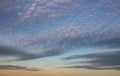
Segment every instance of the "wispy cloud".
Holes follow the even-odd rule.
[[[42,69],[30,68],[22,66],[9,65],[0,65],[0,69],[3,70],[16,70],[29,71],[38,71]]]
[[[107,66],[103,67],[99,67],[87,65],[86,66],[74,65],[75,66],[62,67],[59,68],[68,68],[81,69],[79,68],[83,69],[96,70],[120,70],[120,67],[119,66],[115,67],[114,66],[106,67]]]
[[[94,44],[97,45],[111,45],[109,46],[113,48],[120,47],[120,36],[118,35],[114,36],[113,36],[109,38],[99,41],[96,43]]]
[[[53,49],[51,50],[45,51],[45,50],[42,52],[37,53],[33,54],[35,53],[31,54],[27,54],[22,56],[15,60],[18,60],[16,61],[26,60],[30,60],[34,59],[47,57],[56,56],[61,54],[65,52],[55,49]]]
[[[15,61],[18,60],[16,61],[26,60],[30,60],[40,58],[54,56],[59,55],[63,53],[64,53],[64,51],[60,51],[60,48],[59,50],[57,49],[45,50],[41,52],[37,53],[28,53],[25,51],[15,49],[11,47],[4,46],[0,46],[0,56],[3,57],[9,56],[17,58],[13,60]]]
[[[12,47],[1,45],[0,46],[0,56],[21,56],[26,54],[24,51],[18,50]]]
[[[84,63],[89,65],[81,66],[77,65],[79,66],[71,66],[67,68],[81,68],[92,69],[101,70],[106,69],[104,70],[109,69],[111,69],[120,70],[120,66],[119,68],[120,64],[119,58],[120,56],[120,51],[118,50],[119,51],[106,52],[100,53],[96,53],[81,55],[76,55],[68,57],[65,57],[64,60],[68,60],[77,59],[86,58],[87,60],[88,61],[83,61],[74,63],[74,64],[78,63],[76,64],[80,63],[78,64]]]
[[[66,8],[66,10],[70,10],[70,8],[72,5],[70,7],[66,6],[63,6],[59,4],[62,3],[66,3],[75,2],[71,0],[41,0],[43,1],[39,0],[36,0],[32,2],[32,5],[31,3],[29,7],[28,7],[26,12],[24,13],[23,14],[22,21],[27,20],[33,19],[32,20],[39,17],[42,17],[48,20],[52,18],[60,16],[65,15],[65,14],[60,14],[63,13],[63,11],[66,13],[65,10]]]

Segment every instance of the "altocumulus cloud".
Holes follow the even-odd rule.
[[[116,51],[107,52],[99,53],[86,54],[82,55],[76,55],[63,58],[65,60],[70,60],[77,59],[86,58],[87,60],[88,61],[75,62],[74,64],[78,63],[76,64],[80,63],[78,64],[85,63],[89,64],[90,65],[78,66],[80,65],[75,65],[67,67],[65,68],[84,68],[88,69],[101,70],[112,69],[116,70],[120,70],[120,60],[119,62],[120,54],[120,50],[118,50]]]
[[[112,47],[112,48],[119,47],[120,43],[120,36],[114,36],[116,35],[109,36],[109,38],[104,37],[103,39],[98,37],[104,36],[103,35],[103,34],[99,32],[99,35],[98,33],[94,36],[95,35],[91,34],[94,30],[91,32],[89,31],[91,30],[84,30],[82,31],[78,30],[78,31],[75,29],[79,29],[81,28],[76,26],[73,27],[73,26],[66,27],[64,27],[61,29],[56,30],[58,31],[52,32],[52,30],[49,34],[48,32],[40,37],[32,41],[30,42],[32,43],[25,45],[29,48],[35,45],[39,46],[37,47],[41,47],[43,46],[42,50],[44,51],[40,51],[36,53],[32,53],[26,52],[32,49],[26,50],[25,51],[23,47],[23,50],[19,50],[14,47],[4,46],[5,45],[0,45],[0,56],[7,56],[16,57],[18,61],[25,60],[30,60],[40,58],[55,56],[71,51],[72,51],[77,48],[81,48],[85,46],[92,47],[90,46],[95,46],[102,47],[102,45],[106,45]],[[110,34],[108,33],[105,36]]]
[[[90,39],[92,39],[92,36],[87,39],[89,41],[86,41],[86,38],[89,37],[85,35],[84,37],[83,35],[81,39],[81,34],[76,36],[74,33],[72,34],[66,33],[68,34],[64,36],[62,33],[62,36],[58,30],[58,36],[57,36],[54,38],[53,34],[52,36],[53,38],[51,39],[53,40],[49,41],[51,38],[48,37],[44,38],[41,40],[41,38],[37,40],[33,41],[34,42],[29,45],[30,44],[26,45],[29,46],[29,47],[35,44],[37,44],[37,46],[42,46],[42,45],[44,46],[43,51],[41,51],[37,53],[30,53],[24,50],[19,50],[13,47],[6,46],[2,45],[0,45],[0,56],[4,56],[2,57],[7,56],[15,57],[18,59],[15,59],[19,61],[24,60],[30,60],[34,59],[47,57],[60,55],[61,54],[74,50],[74,48],[80,48],[84,46],[87,46],[89,42],[89,47],[92,46],[96,46],[94,45],[101,47],[103,47],[100,45],[105,45],[112,46],[112,48],[119,47],[120,43],[119,39],[120,37],[118,36],[116,37],[114,36],[108,39],[99,40],[95,41]],[[74,28],[71,29],[69,28],[70,31],[68,32],[70,32],[74,31],[74,29]],[[61,32],[63,33],[67,31],[65,30],[63,31]],[[58,38],[61,37],[62,37],[62,39]],[[46,42],[48,43],[45,43]],[[43,44],[40,44],[41,43]]]

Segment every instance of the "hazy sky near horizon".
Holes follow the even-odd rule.
[[[24,76],[28,75],[35,76],[43,75],[46,76],[50,75],[55,76],[64,76],[62,75],[71,76],[77,76],[82,75],[87,76],[91,75],[94,76],[98,76],[98,74],[104,76],[119,76],[120,74],[120,37],[120,0],[0,0],[0,75],[5,76],[11,75],[13,76],[20,75]]]

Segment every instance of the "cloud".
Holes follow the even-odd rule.
[[[0,69],[3,70],[17,70],[30,71],[38,71],[42,69],[30,68],[22,66],[18,66],[10,65],[0,65]]]
[[[23,51],[19,50],[18,50],[12,47],[1,45],[0,46],[0,56],[19,56],[27,54]]]
[[[75,0],[34,0],[30,1],[28,0],[24,2],[24,0],[20,1],[20,0],[18,2],[20,6],[22,8],[19,8],[19,14],[20,12],[22,16],[20,18],[22,17],[24,22],[21,22],[23,23],[25,22],[26,23],[23,28],[31,28],[33,29],[27,30],[27,29],[19,31],[17,30],[16,34],[20,34],[20,37],[16,35],[14,36],[13,34],[15,33],[12,33],[13,37],[12,38],[16,39],[19,38],[19,40],[16,40],[17,45],[18,44],[20,44],[24,46],[25,43],[28,44],[27,50],[24,50],[24,47],[22,51],[14,48],[8,47],[4,47],[6,46],[0,47],[1,57],[2,56],[13,56],[17,57],[17,60],[29,60],[33,59],[40,58],[48,57],[62,54],[66,52],[72,51],[75,49],[77,49],[88,46],[89,47],[94,46],[103,47],[100,45],[105,45],[112,46],[112,48],[120,45],[119,39],[120,37],[113,37],[113,39],[112,40],[110,36],[111,36],[117,33],[118,32],[115,32],[119,30],[119,26],[114,25],[110,23],[109,27],[107,22],[107,25],[106,23],[102,25],[101,24],[97,24],[99,26],[96,26],[96,22],[95,23],[90,22],[80,23],[79,25],[75,25],[69,26],[69,24],[63,25],[64,27],[53,30],[48,31],[45,35],[41,29],[43,25],[40,22],[40,28],[38,27],[41,32],[43,34],[38,37],[39,36],[35,36],[33,39],[31,33],[33,34],[37,34],[40,32],[36,31],[34,31],[36,27],[33,28],[31,27],[33,26],[27,27],[25,26],[30,24],[27,23],[35,22],[37,21],[36,18],[37,16],[38,21],[43,23],[45,22],[39,20],[44,20],[45,17],[46,18],[50,18],[50,20],[52,19],[48,16],[58,17],[59,16],[63,16],[71,14],[71,18],[74,13],[73,13],[75,9],[79,11],[75,14],[78,14],[80,10],[81,13],[80,8],[84,9],[84,8],[88,8],[90,6],[86,6],[85,1],[83,0],[79,2],[78,1],[80,0],[73,1]],[[42,48],[42,51],[43,52],[33,53],[29,53],[26,51],[35,51],[28,48],[30,48],[35,45],[38,45],[36,46],[41,47],[39,50],[41,51]],[[14,1],[8,0],[7,1],[8,3],[3,5],[11,4],[9,5],[13,7],[11,7],[10,8],[14,9],[18,4],[15,4],[14,6],[10,3]],[[21,39],[21,36],[26,36],[30,33],[31,36],[28,40],[28,37]],[[72,22],[82,19],[80,17],[76,17],[79,19],[73,18],[74,21]],[[11,42],[12,41],[8,39],[6,42],[9,42],[10,44],[14,44],[15,42]],[[22,25],[23,24],[19,23],[18,22],[16,26],[19,27],[23,26]],[[27,22],[23,19],[32,19],[31,21]],[[24,35],[21,34],[24,33],[26,33],[26,30],[28,33]],[[7,37],[9,36],[11,39],[11,35],[8,35],[7,33]],[[7,2],[3,0],[2,0],[5,4]],[[114,29],[110,30],[112,26],[112,29],[114,26]],[[18,26],[17,25],[20,24],[21,24],[21,26]],[[4,52],[2,51],[1,50],[5,50]],[[16,11],[17,12],[15,9],[14,12]],[[72,23],[71,21],[70,25]],[[8,29],[7,32],[9,32]],[[112,31],[112,34],[111,32],[109,31]],[[20,47],[22,46],[17,46]],[[88,1],[87,3],[89,3]],[[26,4],[27,2],[27,6]],[[77,8],[78,6],[79,8]],[[35,17],[35,21],[34,19]],[[60,23],[62,23],[61,21]],[[11,28],[10,26],[9,28]],[[21,33],[19,33],[20,31]],[[37,33],[35,32],[39,32]],[[30,46],[29,44],[30,42]],[[22,12],[23,11],[25,12]],[[45,19],[46,20],[48,19]],[[28,32],[29,31],[31,32]],[[16,36],[18,37],[15,37]],[[1,41],[2,43],[2,40]]]
[[[72,0],[54,0],[52,1],[59,2],[68,2]]]
[[[120,47],[120,36],[118,34],[117,36],[113,36],[109,38],[99,41],[96,43],[94,44],[99,45],[110,45],[110,47],[115,47],[113,48],[117,47]]]
[[[119,36],[111,35],[108,33],[103,34],[101,30],[104,27],[102,26],[97,26],[93,28],[89,29],[85,27],[82,27],[81,29],[81,25],[66,25],[68,26],[64,26],[55,30],[46,30],[46,32],[39,36],[34,39],[29,40],[29,42],[22,46],[28,49],[26,50],[25,51],[23,47],[23,50],[19,50],[15,48],[6,46],[0,46],[0,55],[3,56],[13,56],[17,58],[17,60],[28,60],[40,58],[55,56],[60,55],[67,52],[74,51],[74,49],[79,49],[83,47],[88,47],[95,46],[102,47],[102,45],[107,45],[113,47],[111,48],[115,48],[115,46],[119,46],[120,43],[119,40],[120,37]],[[37,52],[34,50],[35,53],[31,53],[27,52],[30,51],[32,47],[33,50],[34,49],[39,48]],[[96,28],[100,30],[96,31]],[[110,30],[106,30],[107,33]],[[27,41],[23,39],[23,42]],[[106,28],[110,28],[108,27],[106,26]],[[36,46],[38,47],[34,47],[34,45]],[[118,29],[115,27],[114,27],[114,28]],[[95,33],[95,34],[93,33],[94,31]],[[107,38],[106,36],[107,34]],[[20,42],[22,42],[21,40]]]
[[[59,4],[61,3],[65,3],[69,2],[70,4],[71,0],[42,0],[44,1],[38,0],[36,0],[29,4],[31,6],[27,7],[26,11],[27,10],[24,14],[23,12],[23,16],[21,20],[23,21],[26,20],[30,20],[31,19],[35,21],[37,19],[35,18],[41,17],[39,18],[43,17],[42,18],[47,20],[52,18],[55,17],[61,16],[66,14],[66,13],[65,9],[70,11],[71,8],[69,8],[73,6],[71,4],[70,7],[66,6],[67,5],[63,6]],[[72,2],[74,2],[73,0]],[[52,8],[54,9],[51,9]]]
[[[11,47],[5,46],[0,46],[0,56],[2,57],[11,56],[9,57],[13,57],[17,58],[13,61],[19,61],[26,60],[30,60],[34,59],[47,57],[59,55],[63,53],[65,52],[63,51],[62,51],[59,49],[60,50],[56,49],[49,49],[45,51],[45,50],[41,52],[37,53],[29,53],[25,51],[19,50],[16,49]]]
[[[120,55],[120,51],[118,50],[119,51],[106,52],[100,53],[96,53],[81,55],[76,55],[68,57],[62,58],[65,60],[79,59],[84,58],[88,60],[86,61],[76,62],[80,64],[82,63],[86,64],[90,64],[89,65],[85,66],[78,66],[78,68],[82,68],[93,69],[103,70],[101,69],[114,69],[118,70],[116,69],[120,70],[120,66],[119,68],[120,64],[120,60],[119,62]],[[76,66],[71,67],[69,68],[74,68],[72,67],[77,68],[77,66]],[[74,64],[76,64],[75,62]]]
[[[119,45],[119,36],[117,37],[113,35],[112,34],[112,38],[109,34],[110,33],[105,34],[105,37],[104,37],[102,32],[100,31],[96,32],[94,36],[93,32],[95,32],[96,28],[102,29],[103,26],[97,26],[93,29],[86,29],[86,27],[81,28],[80,26],[82,25],[76,26],[72,26],[72,25],[70,26],[65,26],[55,30],[46,30],[43,35],[40,36],[36,38],[30,42],[26,45],[25,46],[29,48],[29,47],[34,47],[32,49],[35,48],[35,49],[39,47],[44,51],[40,52],[36,53],[38,54],[34,53],[36,54],[26,54],[19,59],[20,60],[28,60],[32,59],[48,57],[62,54],[68,52],[73,51],[78,48],[79,49],[83,47],[89,47],[93,46],[94,48],[94,46],[103,47],[102,45],[112,46],[108,48],[115,48],[115,45]],[[107,32],[109,30],[106,30],[106,31]],[[38,46],[36,47],[33,46]],[[107,26],[105,27],[107,28]],[[107,34],[107,38],[106,36]],[[102,39],[101,37],[102,35]]]
[[[119,66],[115,67],[101,67],[91,66],[87,65],[89,66],[84,66],[74,65],[76,66],[63,67],[59,67],[62,68],[70,68],[79,69],[80,68],[93,70],[120,70],[120,67]]]
[[[33,54],[27,54],[22,56],[17,59],[15,59],[19,61],[24,60],[30,60],[34,59],[47,57],[56,56],[61,54],[65,52],[63,51],[61,51],[56,49],[52,49],[50,50],[41,52]]]

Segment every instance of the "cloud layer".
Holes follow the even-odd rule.
[[[0,69],[3,70],[16,70],[29,71],[38,71],[42,69],[30,68],[22,66],[18,66],[10,65],[0,65]]]
[[[100,53],[96,53],[81,55],[76,55],[68,57],[65,57],[64,60],[80,59],[84,58],[88,60],[86,61],[76,62],[72,64],[78,64],[79,63],[80,64],[85,63],[83,64],[87,64],[89,65],[81,66],[77,65],[69,67],[67,68],[83,68],[90,69],[103,70],[112,69],[116,70],[120,70],[120,60],[119,62],[120,55],[120,51],[118,50],[119,51],[106,52]]]
[[[57,49],[48,50],[37,53],[29,53],[25,51],[14,49],[16,48],[5,46],[0,46],[0,56],[3,57],[8,56],[17,58],[15,60],[15,61],[18,60],[16,61],[20,60],[18,61],[25,60],[30,60],[40,58],[47,57],[54,56],[64,53],[64,51],[61,51]]]
[[[90,64],[88,65],[82,65],[84,66],[78,65],[68,66],[68,68],[81,68],[101,70],[104,69],[114,69],[119,70],[120,62],[118,61],[120,48],[120,7],[119,9],[120,1],[118,0],[96,0],[98,1],[92,0],[13,0],[0,0],[0,61],[4,60],[9,61],[24,61],[43,58],[56,56],[56,58],[51,58],[54,59],[57,63],[59,57],[65,56],[67,52],[67,56],[69,55],[69,57],[66,57],[62,60],[68,61],[67,60],[79,59],[83,60],[86,59],[89,61],[75,62],[75,64]],[[97,53],[93,53],[93,51],[99,52],[102,50],[109,51],[111,52]],[[21,68],[16,66],[11,66],[9,65],[8,67],[12,68],[12,69],[16,67],[16,68],[20,69]],[[81,55],[84,52],[89,54]],[[25,67],[20,67],[23,69],[27,68]],[[94,49],[99,48],[99,51]],[[82,49],[86,50],[84,51],[86,52],[80,50]],[[72,56],[74,55],[73,54],[79,54],[77,55]],[[38,62],[42,62],[41,60]],[[113,52],[110,51],[113,50]],[[12,60],[10,59],[13,58]]]
[[[81,69],[79,68],[83,69],[94,70],[120,70],[120,67],[119,66],[115,67],[110,67],[112,66],[108,67],[102,67],[90,66],[89,65],[85,66],[76,65],[74,66],[62,67],[59,68],[68,68]]]

